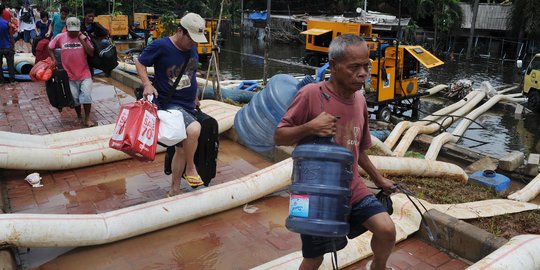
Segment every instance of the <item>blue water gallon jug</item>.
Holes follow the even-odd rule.
[[[510,183],[510,179],[507,177],[492,170],[486,170],[482,171],[476,171],[468,177],[470,182],[478,184],[492,188],[497,192],[501,192],[505,191],[508,187]]]
[[[279,74],[271,77],[265,88],[261,91],[255,94],[249,103],[239,110],[234,119],[234,127],[242,143],[253,150],[260,152],[272,150],[274,146],[274,134],[278,124],[288,108],[297,91],[298,80],[292,76],[287,74]]]
[[[289,210],[289,215],[286,221],[286,227],[291,231],[304,234],[320,236],[346,236],[349,231],[348,216],[350,212],[350,205],[351,191],[350,187],[353,176],[352,172],[353,156],[349,150],[335,143],[329,138],[319,138],[313,143],[298,145],[292,153],[293,161],[293,170]]]

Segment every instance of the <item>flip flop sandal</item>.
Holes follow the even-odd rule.
[[[199,175],[194,176],[190,175],[183,175],[183,177],[186,181],[189,186],[195,189],[196,188],[202,185],[204,185],[204,183]]]

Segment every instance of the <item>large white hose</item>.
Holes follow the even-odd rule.
[[[134,64],[130,64],[125,62],[119,62],[119,65],[115,68],[131,73],[137,73],[136,67]],[[220,81],[220,87],[223,88],[230,88],[232,89],[237,87],[244,80],[228,80],[224,81]],[[199,89],[203,89],[205,85],[212,85],[212,82],[202,78],[197,77],[197,82]],[[147,67],[147,72],[150,76],[155,74],[154,67]]]
[[[474,108],[485,96],[485,92],[473,91],[474,92],[478,92],[467,103],[457,110],[452,113],[452,117],[444,117],[438,120],[437,123],[433,123],[428,125],[420,125],[422,126],[415,125],[406,132],[403,136],[400,142],[393,152],[393,155],[398,156],[404,156],[406,152],[409,148],[415,138],[419,134],[430,134],[437,131],[442,127],[446,127],[450,125],[454,121],[454,117],[458,117],[464,115]]]
[[[500,248],[485,257],[468,268],[468,270],[513,270],[517,269],[524,270],[529,270],[540,269],[540,235],[520,235],[512,238]]]
[[[131,73],[137,73],[136,67],[134,64],[130,64],[125,62],[118,61],[119,65],[115,68]],[[154,67],[146,67],[148,75],[154,75]]]
[[[429,94],[426,96],[429,96],[439,92],[443,90],[448,88],[448,85],[443,84],[439,84],[425,91]]]
[[[440,134],[433,138],[430,145],[428,150],[426,153],[424,158],[427,160],[436,160],[442,146],[448,142],[457,141],[458,136],[456,138],[453,134],[446,132]]]
[[[369,156],[370,160],[379,171],[390,176],[398,176],[409,175],[423,177],[430,177],[453,178],[463,182],[468,182],[468,176],[462,168],[454,164],[437,161],[430,161],[422,159],[403,157],[393,157],[373,156]],[[361,173],[365,174],[361,167],[359,167]]]
[[[400,121],[394,128],[384,142],[384,143],[389,149],[393,148],[396,143],[398,142],[402,135],[413,123],[409,121]]]
[[[467,129],[474,120],[487,111],[501,100],[514,101],[513,95],[505,95],[497,94],[491,98],[486,102],[482,105],[471,112],[457,125],[452,134],[446,133],[442,133],[435,137],[430,146],[425,156],[425,159],[432,160],[436,160],[440,150],[445,143],[450,142],[457,142]]]
[[[392,154],[392,152],[390,148],[388,148],[386,144],[385,144],[381,141],[375,136],[371,135],[372,147],[377,149],[382,152],[387,156],[391,156]]]
[[[292,159],[288,159],[236,180],[207,188],[156,201],[146,203],[101,214],[85,215],[31,214],[0,214],[0,243],[24,247],[61,247],[95,245],[113,242],[157,230],[239,206],[284,188],[290,184],[290,177],[292,173]]]
[[[14,64],[15,66],[20,63],[27,63],[33,65],[35,64],[35,57],[30,53],[16,53],[14,56]],[[7,66],[7,62],[3,62],[2,65],[2,67],[6,67]]]
[[[235,207],[276,191],[290,185],[290,176],[292,172],[293,159],[289,158],[277,164],[240,179],[234,181],[174,197],[101,214],[89,215],[54,215],[32,214],[6,214],[0,215],[0,243],[31,247],[62,246],[75,246],[101,244],[123,239],[162,228]],[[455,171],[455,165],[436,161],[432,162],[418,159],[370,156],[375,166],[380,170],[391,175],[437,176],[448,175],[456,177],[466,177],[466,174]]]
[[[43,148],[56,148],[68,146],[74,146],[100,139],[100,136],[110,136],[114,130],[114,125],[105,125],[87,128],[45,135],[34,135],[0,131],[0,146],[30,147]]]
[[[402,135],[407,129],[413,125],[425,126],[438,119],[443,115],[447,115],[452,113],[462,107],[472,98],[478,94],[478,91],[472,91],[465,97],[457,102],[443,108],[437,111],[417,122],[413,123],[406,121],[402,121],[396,125],[388,137],[383,143],[391,149],[398,142]]]
[[[431,209],[433,208],[441,212],[459,219],[473,219],[485,217],[489,217],[535,210],[540,210],[540,206],[532,203],[520,202],[504,199],[492,199],[488,200],[476,201],[457,204],[432,204],[426,205],[426,208]]]
[[[77,168],[121,160],[129,158],[129,156],[120,151],[109,148],[108,143],[111,135],[114,128],[114,124],[97,127],[86,130],[80,130],[64,132],[52,135],[23,135],[26,140],[20,141],[21,134],[4,132],[1,133],[2,142],[0,145],[0,168],[8,169],[31,170],[57,170]],[[234,121],[234,117],[239,108],[232,105],[212,100],[205,100],[201,102],[201,109],[208,114],[214,117],[218,121],[220,134],[232,127]],[[164,151],[160,146],[159,151]]]
[[[535,178],[524,187],[520,190],[516,192],[509,195],[508,198],[509,199],[523,202],[527,202],[533,199],[540,194],[540,174],[538,174]]]
[[[504,94],[504,93],[513,91],[518,89],[518,88],[517,84],[516,86],[513,86],[496,92],[499,94]]]

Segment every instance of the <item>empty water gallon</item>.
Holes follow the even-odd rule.
[[[237,112],[234,121],[234,127],[242,143],[249,147],[249,148],[258,152],[264,152],[274,149],[274,135],[276,127],[287,110],[297,91],[298,80],[292,76],[287,74],[279,74],[272,77],[268,82],[267,86],[261,91],[254,95],[250,102]]]
[[[292,185],[290,187],[290,198],[289,215],[286,221],[286,227],[291,231],[304,234],[320,236],[346,236],[349,231],[349,225],[347,221],[350,210],[349,204],[351,195],[350,185],[353,177],[352,171],[353,155],[349,150],[335,143],[329,138],[319,138],[313,143],[298,145],[292,153],[293,161]]]
[[[492,170],[485,170],[483,171],[477,171],[470,175],[469,181],[485,186],[492,188],[497,192],[501,192],[505,191],[508,187],[510,182],[509,178]]]

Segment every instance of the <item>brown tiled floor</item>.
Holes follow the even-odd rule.
[[[0,86],[0,131],[4,131],[28,134],[40,134],[38,135],[50,134],[82,128],[73,109],[65,108],[60,112],[49,104],[45,89],[44,82],[20,82],[13,86],[4,84]],[[104,125],[114,123],[121,103],[134,100],[117,88],[118,96],[113,87],[103,83],[111,81],[110,79],[98,77],[94,79],[94,91],[92,96],[94,100],[91,117],[95,121],[100,125]]]
[[[469,265],[469,263],[459,259],[453,258],[446,253],[435,248],[414,236],[397,244],[393,251],[387,265],[392,267],[396,270],[425,270],[438,269],[453,270],[466,269]],[[358,263],[346,268],[348,270],[364,270],[366,263],[372,258],[367,258]]]
[[[163,164],[164,154],[159,154],[154,162],[144,163],[132,159],[106,164],[64,171],[40,171],[43,187],[33,188],[23,179],[31,172],[7,170],[1,171],[5,193],[9,199],[7,207],[8,212],[29,213],[82,214],[100,213],[132,205],[164,198],[170,189],[170,176],[163,174]],[[217,184],[244,176],[271,164],[239,145],[227,140],[221,139],[220,146],[217,174],[211,185]],[[183,183],[182,188],[185,193],[192,189]]]
[[[288,213],[288,198],[279,194],[249,203],[259,208],[254,214],[247,214],[241,207],[154,232],[109,244],[71,249],[58,249],[52,248],[21,250],[21,257],[25,268],[36,269],[247,269],[300,249],[299,236],[284,229],[284,221]],[[170,177],[163,173],[163,154],[159,154],[154,162],[146,163],[130,160],[77,169],[60,171],[40,171],[43,187],[34,189],[23,180],[31,171],[0,170],[1,185],[8,203],[5,207],[8,212],[25,213],[56,213],[61,214],[98,213],[164,198],[170,188]],[[42,83],[20,83],[14,87],[0,85],[0,130],[30,134],[47,134],[80,128],[73,110],[66,109],[60,113],[49,104]],[[413,237],[397,245],[389,263],[397,269],[465,269],[466,263],[454,259]],[[231,141],[221,139],[217,175],[211,185],[221,183],[244,176],[270,164],[259,156]],[[101,125],[113,123],[120,104],[129,101],[130,97],[120,93],[119,103],[113,88],[99,83],[98,77],[92,118]],[[368,260],[364,260],[346,269],[362,269]],[[183,183],[183,192],[190,192],[190,188]]]

